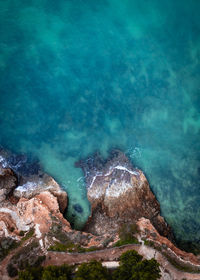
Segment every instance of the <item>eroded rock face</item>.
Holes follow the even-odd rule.
[[[52,216],[56,217],[60,221],[62,222],[63,226],[70,228],[69,223],[65,220],[60,212],[58,202],[56,197],[48,191],[45,191],[29,199],[21,197],[16,205],[6,205],[6,207],[0,207],[0,237],[6,237],[11,236],[15,237],[19,235],[21,231],[28,231],[34,227],[39,239],[43,235],[48,232],[52,224]]]
[[[29,170],[29,165],[27,168],[24,156],[12,156],[6,151],[1,150],[0,153],[0,238],[13,238],[16,240],[20,240],[21,236],[20,235],[21,232],[27,232],[34,227],[39,239],[39,235],[43,236],[45,234],[49,231],[51,226],[53,217],[63,224],[62,228],[66,228],[66,230],[71,230],[70,224],[64,219],[62,214],[65,210],[67,206],[67,194],[52,177],[42,172],[38,174],[26,173],[25,177],[20,174],[21,170]],[[17,175],[10,169],[10,165],[14,165]]]
[[[42,192],[47,191],[53,194],[58,200],[59,208],[62,214],[65,210],[67,206],[67,193],[63,190],[61,188],[57,182],[50,176],[46,174],[44,174],[40,177],[35,175],[23,178],[20,180],[20,184],[15,190],[13,194],[15,197],[20,198],[24,197],[25,198],[29,199],[41,193]]]
[[[77,162],[77,166],[82,168],[85,174],[87,186],[87,192],[88,198],[91,204],[92,214],[85,228],[85,230],[94,234],[102,235],[107,232],[115,232],[122,223],[135,223],[139,218],[144,217],[148,218],[162,235],[167,236],[172,239],[173,237],[170,227],[166,223],[160,215],[160,206],[154,195],[150,189],[148,182],[142,171],[133,167],[126,156],[121,151],[113,151],[107,161],[104,161],[97,155],[84,161]]]

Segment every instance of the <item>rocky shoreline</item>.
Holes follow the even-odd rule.
[[[53,253],[62,264],[62,260],[69,259],[69,253],[80,254],[85,251],[85,260],[87,260],[87,250],[93,249],[97,252],[102,249],[101,258],[106,261],[106,250],[110,250],[117,242],[122,241],[122,235],[128,236],[136,240],[138,250],[143,252],[144,257],[149,258],[149,253],[153,250],[158,253],[162,269],[162,279],[177,279],[172,272],[166,273],[165,264],[175,262],[175,269],[182,267],[195,274],[200,271],[200,259],[191,253],[187,253],[177,248],[171,228],[160,214],[160,206],[151,190],[147,180],[142,171],[133,167],[126,156],[120,151],[114,150],[105,162],[97,153],[94,157],[77,162],[76,166],[82,168],[85,176],[88,199],[91,205],[91,214],[83,231],[78,231],[71,228],[70,224],[63,216],[68,204],[67,194],[52,177],[42,172],[37,164],[23,168],[23,160],[12,159],[9,164],[8,159],[8,153],[2,150],[0,154],[0,274],[3,280],[10,279],[8,268],[15,273],[29,265],[54,263]],[[83,255],[76,258],[78,264],[84,259]],[[55,249],[60,252],[62,248],[65,253],[58,252],[50,253]],[[117,259],[117,255],[113,254],[112,260]]]

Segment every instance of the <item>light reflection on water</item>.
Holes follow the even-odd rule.
[[[111,0],[103,1],[32,1],[27,4],[23,1],[14,1],[5,0],[0,3],[0,25],[4,27],[1,32],[0,57],[0,144],[14,152],[28,154],[39,159],[45,170],[53,176],[68,192],[70,199],[70,215],[75,214],[75,225],[82,225],[90,213],[81,171],[73,166],[76,161],[99,150],[105,158],[109,149],[118,147],[129,156],[133,163],[144,171],[161,205],[162,212],[174,229],[177,237],[189,239],[200,239],[200,223],[198,218],[200,213],[199,199],[200,155],[199,143],[200,121],[200,88],[199,69],[200,50],[199,21],[200,3],[196,1],[139,1],[133,0],[117,1]],[[84,211],[81,215],[73,210],[73,204],[80,204]]]

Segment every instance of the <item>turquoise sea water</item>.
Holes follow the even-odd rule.
[[[162,213],[173,228],[177,238],[188,240],[199,240],[200,236],[200,84],[200,1],[196,0],[122,0],[33,0],[5,0],[0,3],[0,145],[16,153],[25,153],[32,157],[38,157],[46,172],[50,173],[68,192],[70,199],[70,212],[68,216],[73,214],[73,204],[80,204],[84,211],[80,214],[76,213],[76,226],[80,226],[86,219],[89,214],[89,205],[87,201],[82,171],[74,167],[74,162],[99,150],[105,157],[111,148],[119,148],[126,153],[135,165],[144,171],[156,196],[161,204]]]

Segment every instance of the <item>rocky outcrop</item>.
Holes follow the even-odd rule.
[[[12,237],[19,240],[20,238],[20,232],[26,232],[33,228],[34,228],[36,233],[39,238],[45,235],[49,231],[51,226],[53,222],[51,217],[57,218],[60,223],[68,229],[70,229],[70,225],[61,213],[59,209],[59,205],[56,197],[48,191],[45,191],[29,199],[21,197],[16,205],[11,204],[1,205],[0,210],[0,237]]]
[[[166,270],[166,256],[177,263],[195,271],[200,270],[199,259],[193,255],[182,251],[176,247],[169,239],[173,240],[173,235],[170,228],[160,215],[160,205],[151,191],[147,180],[141,170],[134,168],[126,156],[119,151],[113,151],[105,162],[97,153],[94,157],[79,162],[75,165],[82,168],[85,174],[88,198],[91,204],[92,213],[85,228],[85,233],[71,229],[69,222],[63,217],[63,213],[67,206],[67,194],[53,178],[41,171],[37,174],[24,167],[20,158],[11,158],[11,162],[15,167],[14,173],[10,164],[0,154],[0,270],[0,274],[8,278],[8,267],[11,271],[23,269],[28,265],[39,265],[47,257],[45,264],[60,264],[66,260],[70,263],[80,263],[86,259],[96,258],[102,260],[114,260],[123,251],[128,250],[131,246],[147,258],[152,257],[156,254],[163,270],[163,275],[170,274]],[[137,224],[139,231],[134,232],[140,243],[114,249],[110,248],[119,238],[118,231],[125,223],[130,229],[132,224]],[[49,252],[47,248],[58,243],[62,245],[70,244],[78,248],[84,249],[93,246],[103,250],[81,255],[77,253],[71,254],[56,252]],[[152,248],[145,244],[144,240],[154,243]],[[178,278],[166,278],[164,275],[162,279],[180,279]],[[22,171],[27,174],[22,175]]]
[[[59,206],[61,213],[65,213],[64,212],[67,206],[67,193],[63,190],[61,188],[57,182],[50,176],[46,174],[41,175],[40,177],[36,175],[22,178],[21,177],[20,184],[14,191],[13,195],[17,198],[21,198],[23,197],[27,199],[30,199],[34,197],[42,192],[47,191],[57,198]]]
[[[137,222],[138,227],[140,231],[140,238],[144,240],[149,240],[146,243],[158,250],[160,251],[169,258],[173,260],[181,266],[189,267],[193,270],[197,270],[200,271],[200,261],[198,257],[191,253],[190,253],[183,251],[175,246],[170,240],[165,237],[161,236],[149,220],[143,217],[144,218],[140,218]]]
[[[8,157],[9,153],[5,152],[0,155],[0,238],[12,238],[19,241],[23,235],[32,228],[34,228],[37,236],[42,236],[48,233],[53,222],[52,217],[62,223],[63,227],[68,230],[71,229],[70,225],[62,214],[65,210],[67,206],[67,194],[52,177],[44,173],[40,172],[40,174],[31,174],[24,176],[15,173],[9,168],[11,159],[17,173],[19,168],[27,170],[23,165],[19,158],[15,157]]]
[[[116,232],[122,223],[135,223],[139,218],[144,217],[148,218],[160,233],[168,238],[173,239],[172,231],[165,221],[160,215],[160,206],[155,196],[150,189],[149,183],[141,170],[134,168],[126,156],[122,152],[114,150],[105,162],[97,153],[94,157],[80,161],[75,165],[82,168],[85,175],[87,187],[87,195],[91,205],[91,209],[92,213],[90,219],[86,225],[85,230],[94,234],[99,235],[105,234],[107,232]]]
[[[72,229],[68,221],[62,216],[67,207],[67,194],[51,176],[41,172],[38,174],[30,174],[22,177],[19,172],[17,176],[8,166],[10,166],[5,158],[1,156],[0,161],[1,168],[0,181],[1,193],[2,191],[0,207],[0,240],[9,240],[11,239],[19,243],[30,231],[34,231],[34,237],[38,241],[43,252],[46,252],[49,246],[55,244],[55,242],[80,244],[84,246],[103,246],[102,244],[107,243],[107,235],[98,238],[89,233],[83,233]],[[24,169],[23,165],[18,163],[21,169]]]
[[[6,182],[0,181],[0,184],[4,184],[0,188],[0,195],[1,192],[5,193],[4,197],[8,192],[10,192],[9,188],[13,189],[13,196],[11,197],[12,201],[18,201],[18,199],[23,197],[29,199],[42,192],[47,190],[57,197],[60,210],[63,214],[67,206],[67,194],[52,177],[47,174],[43,172],[37,160],[31,160],[26,157],[26,155],[16,155],[12,154],[8,151],[0,149],[0,177],[1,173],[5,178],[5,173],[10,173],[15,179],[15,184],[11,185],[9,181],[7,184],[7,187],[5,186]],[[1,196],[0,197],[0,201],[4,198]],[[8,176],[6,178],[8,181]],[[9,180],[12,178],[10,176]],[[3,192],[1,189],[4,189]]]

